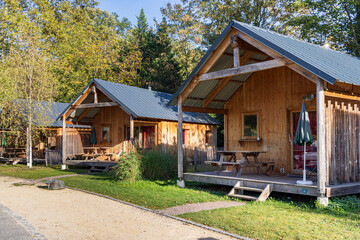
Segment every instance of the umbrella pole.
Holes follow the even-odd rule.
[[[304,162],[303,177],[303,181],[306,182],[306,143],[304,143]]]
[[[314,183],[311,181],[307,181],[306,178],[306,142],[304,145],[304,164],[303,168],[304,166],[303,173],[303,180],[297,180],[296,183],[298,184],[307,185],[311,185]]]

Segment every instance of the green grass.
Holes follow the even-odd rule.
[[[87,175],[63,178],[63,180],[67,186],[73,187],[90,191],[113,197],[125,201],[153,209],[162,209],[189,203],[207,202],[211,201],[227,200],[223,193],[202,191],[197,189],[182,189],[177,186],[174,180],[164,181],[150,181],[144,180],[131,182],[127,181],[114,181],[108,174],[103,174],[99,175]]]
[[[298,204],[291,202],[278,201],[273,199],[265,202],[253,202],[241,207],[226,208],[200,212],[183,214],[181,217],[210,226],[218,228],[243,236],[256,239],[360,239],[360,209],[356,209],[346,212],[332,211],[328,209],[318,209],[313,206],[315,204],[306,203]]]
[[[33,166],[31,169],[24,165],[14,165],[16,166],[0,164],[0,176],[8,176],[21,178],[32,179],[39,179],[53,176],[64,175],[87,172],[87,170],[83,169],[73,169],[61,170],[60,166],[49,167],[39,166]]]

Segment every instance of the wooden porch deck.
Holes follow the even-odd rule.
[[[66,165],[78,166],[82,166],[91,167],[95,165],[101,165],[108,166],[106,165],[114,166],[118,164],[116,161],[108,161],[90,160],[67,160],[66,163]]]
[[[313,185],[302,185],[296,184],[296,181],[302,179],[302,176],[293,175],[289,176],[271,176],[252,174],[244,174],[240,177],[236,177],[236,173],[229,171],[222,171],[218,176],[215,171],[212,172],[184,173],[184,180],[222,185],[230,186],[234,186],[238,181],[242,181],[244,186],[248,187],[263,188],[268,184],[274,185],[272,191],[279,192],[303,195],[318,197],[317,176],[311,176],[306,179],[313,180]],[[327,197],[332,197],[353,194],[360,193],[360,182],[356,183],[350,183],[335,185],[331,185],[326,187],[326,193]]]

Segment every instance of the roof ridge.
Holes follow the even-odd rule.
[[[360,58],[352,55],[348,53],[333,49],[329,48],[324,48],[323,46],[313,43],[307,41],[303,39],[300,39],[295,36],[287,34],[283,34],[275,31],[276,30],[272,30],[264,28],[263,28],[246,23],[240,21],[234,20],[234,22],[235,22],[242,25],[247,25],[248,27],[255,28],[262,31],[265,31],[272,34],[276,34],[280,36],[289,38],[290,39],[295,40],[299,42],[305,43],[312,46],[322,49],[326,51],[331,51],[336,53],[346,55],[344,56],[349,56],[356,59],[360,61]]]
[[[121,83],[114,82],[101,79],[94,78],[95,81],[102,81],[108,83],[119,85],[123,86],[137,89],[146,91],[150,91],[152,92],[166,94],[170,96],[173,96],[173,94],[159,91],[154,90],[150,90],[146,88],[138,87],[125,84]]]

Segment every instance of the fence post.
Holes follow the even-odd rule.
[[[198,151],[197,147],[195,147],[194,152],[194,172],[197,172],[197,164],[198,158],[197,160],[198,156]]]

